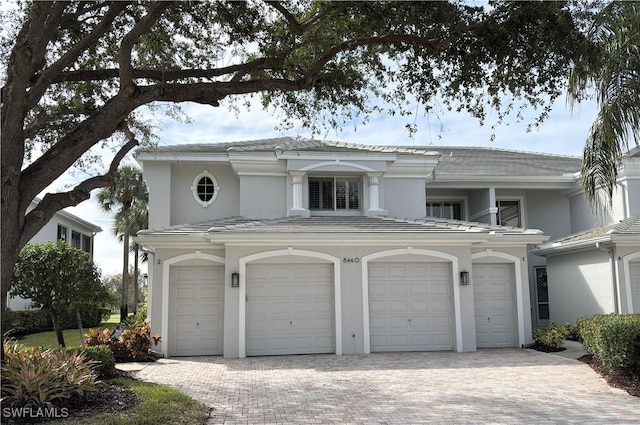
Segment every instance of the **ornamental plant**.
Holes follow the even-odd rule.
[[[52,408],[72,398],[81,398],[97,389],[97,380],[92,368],[99,362],[89,359],[83,354],[76,350],[68,351],[64,347],[42,351],[38,348],[27,349],[16,343],[4,344],[5,362],[2,366],[2,398],[3,406],[18,407]]]
[[[110,347],[117,362],[136,361],[148,361],[153,359],[149,351],[160,342],[161,336],[158,334],[152,336],[151,331],[150,324],[145,322],[138,322],[125,325],[124,330],[114,339],[111,338],[111,331],[108,329],[90,331],[86,336],[85,343],[88,346],[106,345]]]

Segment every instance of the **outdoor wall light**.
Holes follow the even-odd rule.
[[[236,288],[239,287],[239,273],[235,272],[231,274],[231,287],[232,287]]]
[[[460,285],[469,285],[469,272],[467,271],[461,271],[460,274]]]

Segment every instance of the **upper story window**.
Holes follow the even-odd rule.
[[[220,188],[215,177],[206,170],[205,170],[197,176],[196,176],[191,187],[195,200],[204,207],[206,207],[214,202],[218,195]]]
[[[500,225],[516,227],[522,227],[522,221],[520,201],[518,200],[497,200],[496,205],[498,210],[497,215],[497,224]]]
[[[463,202],[459,201],[430,201],[426,203],[426,212],[427,216],[450,219],[461,220],[463,219]]]
[[[66,242],[67,240],[68,230],[65,226],[59,225],[57,227],[57,240],[62,240]]]
[[[91,253],[91,237],[85,234],[75,231],[71,231],[71,245],[87,253]]]
[[[357,210],[361,209],[360,179],[356,178],[328,177],[309,177],[309,209],[314,210],[334,211]]]

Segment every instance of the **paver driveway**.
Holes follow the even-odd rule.
[[[490,424],[640,424],[640,400],[620,390],[611,388],[585,364],[575,360],[531,350],[498,349],[479,351],[475,353],[402,353],[340,356],[320,355],[264,357],[241,359],[225,359],[218,357],[196,357],[163,359],[146,367],[137,374],[140,379],[171,385],[214,408],[208,424],[244,424],[267,423],[316,424],[382,423],[394,424],[442,423],[447,424],[473,423]]]

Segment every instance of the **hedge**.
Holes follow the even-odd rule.
[[[581,336],[587,349],[591,352],[602,362],[604,366],[611,370],[623,368],[635,368],[640,367],[640,314],[600,314],[579,318],[577,324]]]
[[[9,332],[9,336],[16,336],[49,331],[53,330],[53,324],[50,313],[46,310],[30,310],[18,311],[6,310],[5,315],[2,321],[2,330],[3,334]],[[106,309],[97,303],[82,303],[79,310],[81,315],[83,328],[98,327],[102,322]],[[67,311],[59,318],[62,329],[72,329],[77,328],[77,319],[75,309]]]

